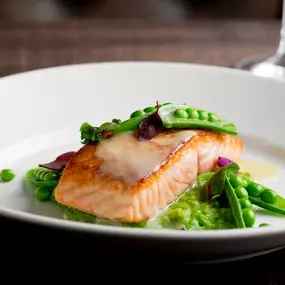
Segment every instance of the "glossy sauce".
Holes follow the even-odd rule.
[[[239,162],[240,170],[243,172],[249,172],[252,176],[252,177],[258,181],[260,180],[264,180],[268,179],[275,178],[278,176],[279,171],[278,167],[274,165],[274,164],[259,160],[251,160],[247,159],[245,160],[241,160],[240,164]]]
[[[132,132],[122,133],[112,137],[98,145],[95,156],[103,160],[102,164],[100,166],[100,173],[112,176],[113,178],[122,179],[125,183],[130,185],[140,180],[158,169],[167,159],[169,155],[181,147],[184,143],[192,138],[197,133],[194,131],[187,130],[175,132],[165,133],[160,134],[151,140],[149,141],[139,141]]]

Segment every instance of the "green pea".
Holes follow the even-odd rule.
[[[138,110],[134,112],[130,115],[130,118],[138,117],[143,115],[146,113],[142,110]]]
[[[242,209],[247,208],[252,208],[252,204],[248,198],[244,197],[246,198],[241,198],[239,201],[242,208]]]
[[[8,182],[14,179],[16,175],[13,171],[12,169],[4,169],[0,172],[0,176],[3,181]]]
[[[188,114],[188,117],[192,119],[199,119],[199,113],[194,109],[189,108],[187,109],[186,110]]]
[[[208,120],[211,122],[217,122],[219,120],[217,116],[215,114],[211,113],[209,113],[208,116]]]
[[[47,188],[40,187],[35,190],[35,195],[38,200],[42,201],[46,201],[50,200],[51,194],[52,194],[51,190]]]
[[[149,106],[151,107],[146,107],[143,111],[146,113],[150,113],[156,111],[156,107],[155,107]]]
[[[252,183],[248,185],[247,188],[246,188],[249,195],[256,198],[260,197],[260,196],[264,190],[264,189],[265,188],[260,185],[256,183]]]
[[[204,120],[207,121],[208,119],[208,113],[206,111],[200,110],[198,111],[199,117],[200,120]]]
[[[248,198],[248,193],[245,188],[241,187],[242,186],[237,186],[235,189],[236,196],[240,199],[243,198]]]
[[[270,224],[266,223],[262,223],[258,226],[261,227],[270,226]]]
[[[119,119],[114,118],[113,120],[112,118],[112,123],[119,124],[121,123],[121,120]]]
[[[182,109],[176,109],[175,111],[175,115],[177,118],[181,118],[186,119],[188,118],[188,114],[186,110]]]
[[[249,208],[246,208],[242,210],[243,217],[246,227],[252,227],[254,225],[255,221],[255,214],[253,210]]]
[[[277,195],[276,192],[273,191],[269,189],[265,189],[262,193],[260,197],[264,202],[269,204],[273,204],[275,203],[277,199]]]
[[[239,186],[244,187],[244,189],[247,185],[248,184],[247,181],[238,175],[234,174],[232,174],[230,180],[231,185],[235,188]]]

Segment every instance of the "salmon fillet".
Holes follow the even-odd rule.
[[[159,134],[151,140],[142,142],[137,139],[134,133],[129,132],[116,135],[105,140],[99,144],[89,144],[82,147],[69,162],[64,170],[59,183],[55,190],[55,198],[57,202],[84,212],[118,222],[129,223],[137,223],[145,220],[155,215],[173,201],[188,188],[193,185],[198,174],[216,170],[216,163],[219,156],[226,157],[238,163],[244,147],[241,139],[227,134],[208,131],[194,130],[171,130]]]

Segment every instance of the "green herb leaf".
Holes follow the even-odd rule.
[[[231,174],[235,172],[239,171],[240,167],[237,165],[239,164],[237,164],[233,162],[233,163],[230,164],[226,167],[228,175],[229,174]]]
[[[99,130],[99,128],[91,126],[89,123],[85,122],[81,125],[80,129],[81,135],[81,141],[83,144],[87,144],[93,142],[100,143],[103,139],[103,138]]]
[[[196,179],[196,181],[198,188],[201,188],[207,184],[208,184],[212,177],[215,173],[216,172],[207,172],[205,173],[199,174]]]
[[[227,171],[227,167],[223,167],[225,168],[221,168],[215,175],[213,175],[209,183],[209,193],[213,200],[217,198],[223,194],[226,178]]]
[[[213,175],[209,183],[209,187],[208,185],[209,190],[209,194],[212,200],[216,199],[222,195],[224,191],[227,174],[229,176],[240,169],[238,165],[234,162],[230,164],[229,165],[222,168]]]

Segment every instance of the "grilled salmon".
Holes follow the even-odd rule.
[[[55,190],[55,198],[57,202],[84,212],[114,221],[126,223],[137,223],[145,220],[155,215],[173,201],[188,188],[194,184],[197,174],[216,170],[216,163],[219,156],[224,156],[238,163],[244,147],[241,139],[227,134],[198,130],[170,130],[159,134],[150,141],[139,141],[133,132],[122,133],[111,137],[98,144],[88,144],[82,147],[73,157],[66,166],[59,183]]]

